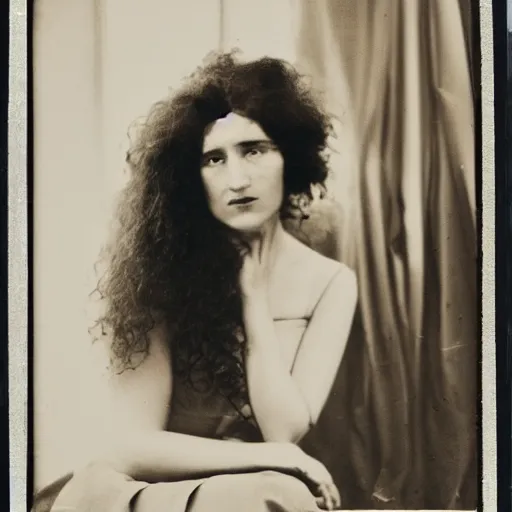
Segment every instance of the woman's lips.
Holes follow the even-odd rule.
[[[233,199],[229,201],[228,205],[246,205],[253,202],[257,200],[257,198],[253,197],[243,197],[241,198]]]

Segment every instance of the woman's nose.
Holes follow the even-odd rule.
[[[228,185],[231,190],[236,192],[237,191],[243,190],[250,185],[250,178],[248,173],[243,162],[238,159],[234,159],[228,163],[229,182]]]

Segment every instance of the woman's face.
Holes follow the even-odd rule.
[[[254,233],[262,230],[264,226],[278,218],[283,198],[283,176],[284,160],[279,150],[257,123],[237,114],[231,113],[224,118],[219,119],[207,127],[204,139],[201,175],[211,212],[219,220],[226,225],[241,232]]]

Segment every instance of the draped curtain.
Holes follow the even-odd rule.
[[[351,151],[355,166],[342,168],[334,161],[333,174],[345,174],[344,182],[351,190],[352,204],[341,206],[341,216],[334,233],[339,245],[339,257],[357,271],[360,297],[358,316],[330,402],[316,431],[305,442],[305,448],[326,461],[342,490],[346,508],[476,508],[476,501],[477,297],[473,104],[471,74],[470,3],[441,0],[396,0],[392,2],[364,0],[328,0],[321,2],[296,2],[302,18],[297,41],[297,63],[312,74],[316,83],[325,88],[326,104],[336,118],[345,119],[344,132],[338,132],[338,150]],[[345,132],[353,131],[344,148]],[[339,89],[339,83],[348,83],[348,91]]]

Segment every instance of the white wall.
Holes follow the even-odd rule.
[[[95,257],[101,234],[104,178],[96,150],[98,131],[94,78],[95,74],[94,47],[93,3],[85,1],[41,0],[36,3],[34,35],[34,346],[34,379],[35,481],[36,487],[59,472],[66,464],[68,455],[74,451],[75,437],[86,417],[86,407],[80,407],[79,402],[86,394],[84,360],[88,347],[85,299],[91,289],[92,279],[91,263]]]

